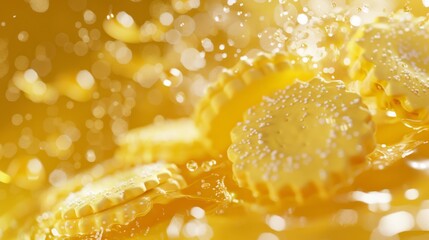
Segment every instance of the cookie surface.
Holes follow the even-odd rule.
[[[363,26],[349,45],[351,62],[350,73],[351,77],[357,80],[358,90],[364,97],[373,97],[372,101],[376,108],[381,109],[390,109],[396,112],[397,115],[402,118],[426,122],[429,120],[428,116],[429,104],[429,57],[429,49],[426,44],[429,40],[429,26],[423,18],[416,18],[406,13],[398,14],[391,18],[379,18],[376,22]]]
[[[265,98],[260,104],[249,109],[242,122],[235,127],[231,134],[232,144],[228,150],[228,157],[233,163],[233,171],[240,186],[250,188],[256,197],[260,197],[267,194],[272,201],[279,201],[283,198],[292,197],[298,202],[302,202],[305,195],[311,195],[315,192],[324,197],[338,181],[345,181],[349,178],[354,176],[360,167],[364,166],[365,156],[374,149],[373,128],[370,116],[361,101],[359,96],[345,91],[345,86],[340,82],[329,82],[319,79],[314,79],[308,83],[298,82]]]
[[[192,119],[186,118],[181,119],[167,120],[129,131],[126,135],[119,139],[119,147],[115,155],[120,159],[132,164],[137,163],[149,163],[159,161],[182,164],[190,160],[198,160],[208,154],[202,142],[201,136]]]
[[[232,68],[224,72],[219,76],[219,80],[209,87],[206,94],[197,106],[194,115],[195,122],[205,140],[206,145],[211,151],[215,155],[224,153],[230,144],[230,132],[237,122],[241,120],[244,112],[251,106],[259,102],[263,96],[270,94],[276,90],[292,84],[295,79],[299,79],[303,81],[308,80],[314,76],[313,72],[290,56],[280,53],[272,55],[266,54],[262,54],[252,60],[245,58],[240,61]]]
[[[174,193],[183,188],[186,184],[184,180],[178,172],[177,166],[170,164],[150,164],[146,165],[142,165],[126,170],[120,171],[88,184],[80,190],[71,194],[63,201],[54,207],[52,211],[42,214],[40,224],[44,228],[50,229],[50,232],[55,236],[69,236],[90,234],[103,229],[107,229],[116,224],[126,224],[137,217],[142,216],[149,212],[154,204],[168,202]]]

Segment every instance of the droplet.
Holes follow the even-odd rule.
[[[189,161],[186,164],[187,169],[191,172],[195,172],[198,168],[198,163],[193,160]]]
[[[211,184],[207,182],[205,182],[201,184],[201,188],[206,190],[210,188]]]
[[[211,161],[206,161],[202,163],[201,168],[202,166],[203,171],[207,172],[211,171],[213,166],[216,164],[215,159],[213,164],[213,160],[209,160]]]

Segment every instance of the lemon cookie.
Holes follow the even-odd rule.
[[[305,66],[291,57],[282,53],[278,53],[273,55],[265,54],[261,54],[254,59],[250,59],[244,58],[240,61],[232,68],[223,72],[219,77],[219,80],[209,87],[206,94],[197,106],[195,111],[194,118],[196,124],[205,139],[205,143],[214,155],[225,152],[231,142],[229,137],[230,131],[238,121],[240,121],[246,109],[260,101],[262,96],[270,94],[276,90],[292,84],[295,79],[308,80],[314,77],[314,73]]]
[[[109,174],[124,167],[123,161],[119,159],[110,159],[98,164],[91,168],[75,175],[62,184],[60,184],[57,186],[53,186],[48,189],[41,194],[41,208],[45,211],[51,209],[54,205],[63,200],[71,193],[79,190],[85,185],[104,177]]]
[[[138,217],[143,216],[149,212],[153,205],[157,203],[161,204],[167,202],[174,197],[174,193],[183,188],[186,184],[175,165],[169,164],[151,164],[147,165],[142,165],[107,176],[97,181],[88,184],[79,191],[72,193],[63,201],[53,208],[53,211],[42,214],[39,218],[41,228],[57,237],[64,236],[84,235],[93,233],[102,230],[106,230],[115,225],[119,224],[123,225],[132,221]]]
[[[429,119],[428,113],[429,107],[429,47],[426,46],[429,39],[429,26],[423,18],[414,18],[411,14],[405,13],[400,13],[391,18],[380,18],[374,23],[366,25],[360,29],[348,46],[350,54],[351,64],[349,72],[351,77],[357,80],[354,84],[359,93],[366,98],[372,98],[373,107],[381,110],[388,109],[393,110],[398,117],[419,122],[427,122]]]
[[[327,82],[320,79],[314,79],[308,83],[298,81],[285,89],[279,90],[269,97],[265,97],[261,103],[249,109],[244,117],[244,121],[239,123],[231,132],[232,144],[228,150],[228,157],[233,163],[233,172],[240,186],[251,189],[254,195],[259,198],[268,196],[271,200],[277,202],[291,197],[298,203],[303,201],[305,197],[316,192],[323,197],[335,188],[340,181],[346,181],[355,175],[361,167],[365,166],[365,156],[374,149],[373,126],[370,116],[358,95],[346,92],[344,84],[338,81]]]
[[[132,130],[119,139],[118,143],[119,147],[116,153],[117,157],[129,163],[148,163],[157,161],[161,161],[182,164],[190,160],[199,160],[208,154],[203,145],[201,136],[192,119],[186,118],[182,119],[167,120]]]

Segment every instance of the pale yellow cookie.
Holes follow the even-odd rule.
[[[78,191],[70,194],[66,199],[54,207],[52,211],[42,214],[39,218],[39,224],[41,229],[48,229],[51,234],[56,237],[82,235],[90,234],[99,231],[104,231],[117,224],[123,225],[129,223],[139,216],[143,216],[149,212],[154,204],[158,203],[161,204],[165,203],[172,199],[176,193],[186,185],[185,181],[178,172],[177,166],[170,164],[151,164],[137,166],[128,170],[120,171],[94,182],[88,184]]]
[[[376,22],[363,26],[350,43],[349,48],[351,64],[349,72],[351,77],[355,80],[354,87],[363,97],[372,99],[369,103],[373,104],[372,108],[376,108],[382,111],[386,109],[393,110],[398,117],[411,120],[416,123],[427,122],[429,118],[429,48],[426,44],[429,40],[429,26],[424,18],[414,18],[410,13],[401,13],[389,18],[379,18]]]
[[[41,194],[41,206],[42,210],[46,211],[51,209],[55,205],[66,198],[70,193],[75,192],[79,190],[84,186],[88,184],[106,176],[116,171],[121,170],[125,165],[123,161],[119,159],[109,159],[87,170],[81,172],[72,177],[62,184],[57,186],[53,186],[48,189]]]
[[[266,54],[262,54],[254,59],[250,59],[244,58],[232,68],[223,72],[219,77],[219,80],[209,87],[206,94],[197,106],[194,115],[194,119],[197,126],[205,139],[205,143],[211,151],[213,155],[224,153],[230,144],[230,132],[237,122],[241,120],[244,112],[251,106],[259,102],[263,96],[268,95],[278,89],[283,88],[293,83],[297,79],[304,81],[311,79],[315,74],[307,67],[290,56],[282,53],[278,53],[273,55]]]
[[[231,132],[232,144],[228,150],[228,157],[233,163],[233,172],[240,186],[249,188],[257,198],[269,197],[273,201],[277,202],[292,198],[297,202],[303,202],[304,198],[317,193],[323,197],[336,188],[340,183],[344,183],[355,176],[361,168],[365,167],[365,156],[374,149],[373,126],[370,116],[358,95],[346,92],[344,84],[338,81],[329,82],[319,79],[314,79],[308,83],[298,81],[294,84],[284,89],[279,90],[272,95],[265,97],[261,103],[249,109],[243,120]]]
[[[181,164],[185,163],[190,160],[199,160],[208,155],[206,149],[203,145],[200,133],[191,119],[187,118],[181,119],[167,120],[140,128],[135,129],[130,131],[118,140],[119,147],[116,153],[117,158],[132,164],[137,163],[147,163],[159,161]]]

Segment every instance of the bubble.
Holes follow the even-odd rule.
[[[191,172],[195,172],[198,168],[198,163],[193,160],[189,161],[186,164],[186,168]]]
[[[182,92],[180,92],[176,94],[176,98],[175,98],[177,103],[183,103],[185,100],[185,94]]]
[[[269,52],[274,52],[279,51],[279,50],[284,48],[284,44],[287,38],[283,33],[283,30],[279,28],[269,27],[268,26],[263,32],[258,35],[260,39],[259,38],[261,48]]]
[[[212,169],[216,164],[216,160],[208,160],[210,161],[206,161],[201,164],[201,169],[202,167],[203,171],[208,172],[212,170]]]
[[[204,182],[201,184],[201,188],[206,190],[210,188],[211,186],[211,184],[207,182]]]

